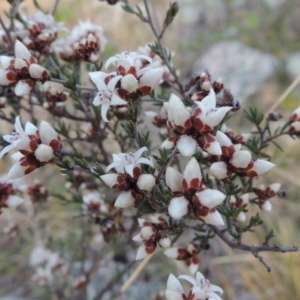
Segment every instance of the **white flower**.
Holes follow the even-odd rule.
[[[200,272],[196,272],[196,279],[190,276],[184,275],[182,275],[177,278],[182,279],[183,279],[191,283],[193,286],[191,290],[195,295],[197,300],[208,300],[206,299],[213,300],[222,300],[216,293],[216,292],[222,294],[223,290],[219,287],[215,285],[210,284],[209,280],[205,279],[205,278]]]
[[[198,106],[198,108],[194,111],[195,121],[195,125],[199,132],[208,132],[214,129],[223,120],[225,116],[232,108],[233,107],[225,106],[216,108],[216,96],[214,91],[211,87],[209,95],[204,98],[201,102],[197,102]]]
[[[120,98],[117,94],[115,90],[115,86],[122,76],[116,76],[111,79],[107,85],[105,84],[104,79],[108,74],[107,74],[103,72],[92,72],[88,74],[95,85],[96,85],[99,92],[97,94],[92,103],[96,106],[100,106],[101,104],[101,115],[102,119],[106,122],[108,122],[108,120],[106,116],[108,110],[110,106],[127,105],[128,103]]]
[[[7,179],[16,179],[28,174],[40,166],[40,163],[47,163],[51,162],[54,156],[54,152],[61,150],[62,144],[60,138],[51,125],[44,121],[41,121],[39,128],[27,121],[24,131],[22,127],[18,116],[15,123],[15,131],[13,134],[5,136],[5,140],[12,144],[3,149],[0,154],[0,157],[12,149],[15,149],[19,151],[12,155],[12,158],[16,161],[10,170],[7,175]]]
[[[221,192],[217,190],[209,189],[205,189],[201,191],[196,193],[193,199],[193,203],[197,206],[197,211],[198,211],[197,215],[207,223],[209,224],[216,225],[224,225],[224,222],[220,214],[215,208],[217,206],[223,202],[225,200],[226,196]]]
[[[140,60],[145,60],[149,62],[153,61],[152,60],[151,58],[145,55],[142,55],[135,52],[129,52],[125,51],[120,54],[118,54],[109,58],[105,64],[105,69],[106,69],[112,64],[116,67],[123,67],[126,73],[131,67],[138,68],[140,64]]]
[[[15,94],[18,96],[22,96],[27,94],[31,91],[34,86],[36,81],[44,81],[48,79],[50,75],[48,71],[43,67],[37,64],[36,65],[36,61],[24,44],[17,40],[16,39],[15,46],[15,59],[5,56],[1,56],[0,59],[3,68],[0,71],[0,85],[4,85],[15,86]]]
[[[123,173],[125,172],[131,176],[133,178],[134,176],[133,171],[135,167],[140,165],[141,164],[146,164],[152,166],[150,167],[154,167],[153,163],[149,159],[141,157],[141,156],[144,152],[148,150],[146,147],[143,147],[134,153],[128,153],[130,154],[125,153],[113,154],[113,163],[108,166],[107,165],[106,171],[113,169],[111,168],[115,168],[117,172]]]
[[[186,299],[185,293],[183,288],[181,284],[177,278],[172,274],[170,274],[168,278],[167,284],[167,288],[165,292],[166,299],[169,300],[181,300]]]

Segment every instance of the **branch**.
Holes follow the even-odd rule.
[[[0,23],[7,37],[12,50],[13,52],[14,46],[9,30],[6,27],[0,15]]]
[[[78,90],[82,90],[97,91],[97,89],[92,87],[79,85],[76,85],[76,89]],[[51,78],[49,81],[55,82],[63,84],[64,84],[68,81],[64,80],[55,78]]]
[[[164,32],[164,29],[161,34],[158,34],[157,30],[155,29],[150,11],[147,0],[143,0],[144,3],[147,16],[147,18],[146,22],[149,24],[152,31],[156,39],[161,52],[163,56],[164,61],[169,70],[173,76],[179,88],[180,95],[181,94],[184,98],[184,90],[182,85],[179,80],[178,76],[176,72],[172,67],[165,53],[161,39]]]
[[[266,251],[271,252],[279,252],[283,253],[290,252],[297,252],[298,248],[295,246],[291,246],[285,247],[276,243],[275,245],[270,247],[269,242],[271,238],[276,237],[272,229],[265,238],[265,240],[262,246],[253,246],[247,245],[240,243],[235,242],[229,239],[229,237],[222,231],[216,227],[212,225],[209,225],[210,229],[222,239],[229,247],[242,250],[245,251],[250,251],[253,255],[255,257],[265,266],[268,272],[271,272],[271,267],[267,265],[262,256],[258,255],[258,252]]]
[[[286,247],[279,244],[275,244],[274,246],[269,246],[265,241],[269,242],[269,240],[274,236],[272,231],[272,236],[270,233],[266,236],[264,244],[261,246],[252,246],[240,243],[235,242],[231,240],[230,239],[227,235],[219,229],[213,225],[209,225],[209,226],[213,232],[221,238],[226,244],[232,248],[239,249],[245,251],[249,251],[254,252],[252,251],[259,252],[265,251],[268,252],[279,252],[283,253],[290,252],[296,252],[298,251],[298,247],[294,246],[288,246]]]

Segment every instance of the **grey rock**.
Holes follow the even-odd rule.
[[[288,74],[291,78],[291,79],[295,79],[299,74],[300,76],[300,52],[296,52],[289,55],[286,59],[286,70]]]
[[[245,45],[243,43],[236,41],[229,42],[221,42],[215,45],[211,48],[195,63],[194,72],[197,73],[201,72],[206,69],[211,73],[213,80],[222,77],[226,88],[230,89],[236,99],[241,101],[258,92],[263,84],[274,74],[279,65],[279,61],[271,55]]]

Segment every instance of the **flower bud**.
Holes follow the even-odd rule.
[[[272,121],[276,121],[280,120],[283,116],[281,113],[277,112],[271,112],[270,114],[269,112],[268,119],[268,120]]]
[[[126,74],[121,80],[121,86],[124,90],[130,94],[130,93],[134,93],[138,88],[138,81],[135,76],[131,74]]]
[[[35,151],[34,154],[37,160],[39,160],[41,162],[49,162],[53,157],[53,150],[50,146],[42,144],[40,144]]]
[[[165,248],[169,248],[171,245],[171,240],[167,235],[163,235],[165,236],[162,236],[158,243],[159,243],[160,247]]]
[[[149,192],[152,191],[155,185],[155,177],[153,175],[149,174],[143,174],[139,176],[137,183],[138,188],[141,190]]]

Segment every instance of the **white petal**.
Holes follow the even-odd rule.
[[[198,285],[197,284],[197,281],[192,277],[188,275],[181,275],[177,278],[185,280],[192,284],[194,286]]]
[[[36,126],[29,122],[26,122],[25,127],[25,133],[28,135],[35,135],[38,130],[38,128]]]
[[[43,67],[37,64],[31,64],[29,67],[29,69],[30,77],[34,79],[41,79],[44,72],[48,73],[48,71]]]
[[[167,167],[165,178],[166,180],[166,185],[170,188],[172,192],[181,191],[183,190],[182,182],[183,178],[183,176],[179,171],[172,167]]]
[[[246,150],[240,150],[242,151],[238,151],[234,153],[233,152],[232,160],[231,158],[230,162],[234,167],[239,168],[246,168],[249,164],[252,158],[250,152]]]
[[[208,111],[215,108],[216,106],[216,96],[214,91],[212,87],[210,90],[210,91],[209,95],[202,99],[201,103],[206,107],[207,111]]]
[[[19,162],[16,162],[11,168],[8,173],[7,175],[7,179],[16,179],[21,177],[25,175],[25,168],[21,166]]]
[[[281,187],[281,183],[274,183],[269,186],[269,187],[274,193],[278,193],[278,191],[279,191]]]
[[[197,272],[199,265],[200,264],[197,264],[191,263],[188,268],[189,268],[189,271],[193,274],[195,274]]]
[[[147,146],[146,148],[145,146],[141,148],[134,153],[134,156],[135,160],[138,160],[145,151],[148,151]]]
[[[110,81],[109,81],[107,86],[110,91],[113,91],[114,90],[117,83],[123,76],[122,75],[118,75],[110,79]],[[112,74],[114,73],[109,73]]]
[[[221,161],[220,162],[216,162],[211,165],[210,168],[210,173],[215,177],[220,180],[226,178],[227,176],[227,164],[225,162]]]
[[[204,150],[208,152],[209,154],[216,155],[221,155],[222,153],[222,151],[220,145],[217,140],[213,140],[215,141],[211,142],[208,148],[204,148]]]
[[[7,202],[6,202],[8,207],[13,208],[17,207],[18,206],[24,202],[24,201],[21,197],[14,195],[10,195],[7,200]]]
[[[173,291],[182,294],[184,294],[184,290],[181,284],[177,278],[172,274],[170,274],[167,281],[167,290]]]
[[[13,59],[12,57],[4,56],[0,56],[0,62],[3,68],[5,69],[9,67],[10,63]]]
[[[11,144],[7,146],[2,149],[0,153],[0,159],[7,153],[11,150],[15,148],[13,144]]]
[[[252,170],[256,172],[257,176],[265,173],[271,170],[271,169],[276,166],[274,164],[264,160],[257,159],[254,163]]]
[[[110,105],[114,106],[119,105],[128,105],[128,104],[125,100],[121,99],[118,95],[114,94],[113,93],[111,100]]]
[[[118,174],[106,174],[101,176],[100,175],[101,180],[107,185],[110,187],[113,187],[117,182],[117,180]]]
[[[145,73],[140,78],[140,86],[149,86],[153,89],[157,86],[162,78],[163,74],[163,68],[156,68],[151,70],[150,70]]]
[[[134,241],[141,243],[143,242],[143,240],[140,234],[137,235],[132,238],[133,242]]]
[[[202,191],[195,194],[195,196],[197,196],[202,205],[207,207],[209,208],[213,208],[217,206],[223,202],[225,199],[226,197],[227,196],[218,190],[211,189],[207,188]]]
[[[170,216],[175,219],[180,219],[185,215],[188,213],[188,207],[189,203],[187,199],[183,197],[176,197],[172,199],[171,199],[170,203],[168,207],[168,211]]]
[[[154,165],[152,161],[146,158],[143,157],[139,158],[136,162],[136,164],[144,164],[148,165],[152,167],[154,167]]]
[[[202,178],[201,172],[199,164],[195,158],[193,157],[192,157],[187,164],[184,171],[183,176],[184,178],[187,182],[189,184],[191,180],[197,178],[201,180]]]
[[[21,81],[18,82],[15,87],[15,94],[18,96],[22,96],[28,94],[31,90],[32,89],[26,82],[21,80]]]
[[[25,45],[18,40],[16,40],[15,45],[15,49],[14,47],[15,52],[15,56],[16,58],[20,58],[24,59],[28,61],[30,61],[30,60],[32,56],[31,54]]]
[[[136,165],[132,164],[127,164],[129,165],[125,165],[124,170],[125,168],[125,172],[131,176],[132,178],[134,177],[133,172],[134,166]]]
[[[116,207],[122,208],[126,208],[134,205],[135,199],[132,197],[131,192],[132,191],[125,191],[127,192],[122,192],[117,198],[114,205]]]
[[[271,202],[267,200],[267,202],[266,200],[262,206],[262,208],[264,211],[268,211],[268,212],[272,210],[272,203]]]
[[[217,108],[209,112],[208,113],[205,119],[203,120],[205,124],[209,125],[212,129],[213,128],[220,124],[221,122],[224,118],[228,111],[229,111],[233,108],[231,107],[219,107],[221,108]]]
[[[174,122],[175,125],[179,126],[183,126],[188,119],[190,118],[190,114],[187,110],[182,108],[181,106],[177,105],[176,105],[172,107],[172,117],[171,121]]]
[[[204,217],[200,217],[208,224],[215,225],[217,226],[224,225],[224,221],[223,221],[222,217],[218,211],[214,211],[216,212],[210,213],[206,216]]]
[[[57,133],[54,129],[50,124],[43,120],[42,120],[39,126],[39,130],[42,143],[48,145],[53,139],[57,139],[58,138],[58,134]]]
[[[196,153],[197,143],[191,136],[183,135],[182,135],[178,141],[177,143],[177,147],[181,154],[186,157],[191,156]]]
[[[108,120],[106,115],[108,110],[110,106],[110,104],[102,104],[101,107],[101,116],[103,121],[105,122],[109,122],[109,120]]]
[[[217,131],[216,136],[217,141],[218,141],[221,146],[227,146],[227,147],[232,145],[232,141],[230,139],[227,135],[220,131]]]
[[[149,255],[146,251],[145,245],[143,244],[138,248],[137,252],[135,260],[136,258],[136,260],[140,260],[148,256]]]
[[[4,69],[0,69],[0,85],[6,86],[9,85],[9,84],[14,81],[12,81],[7,78],[7,75],[8,71]]]

